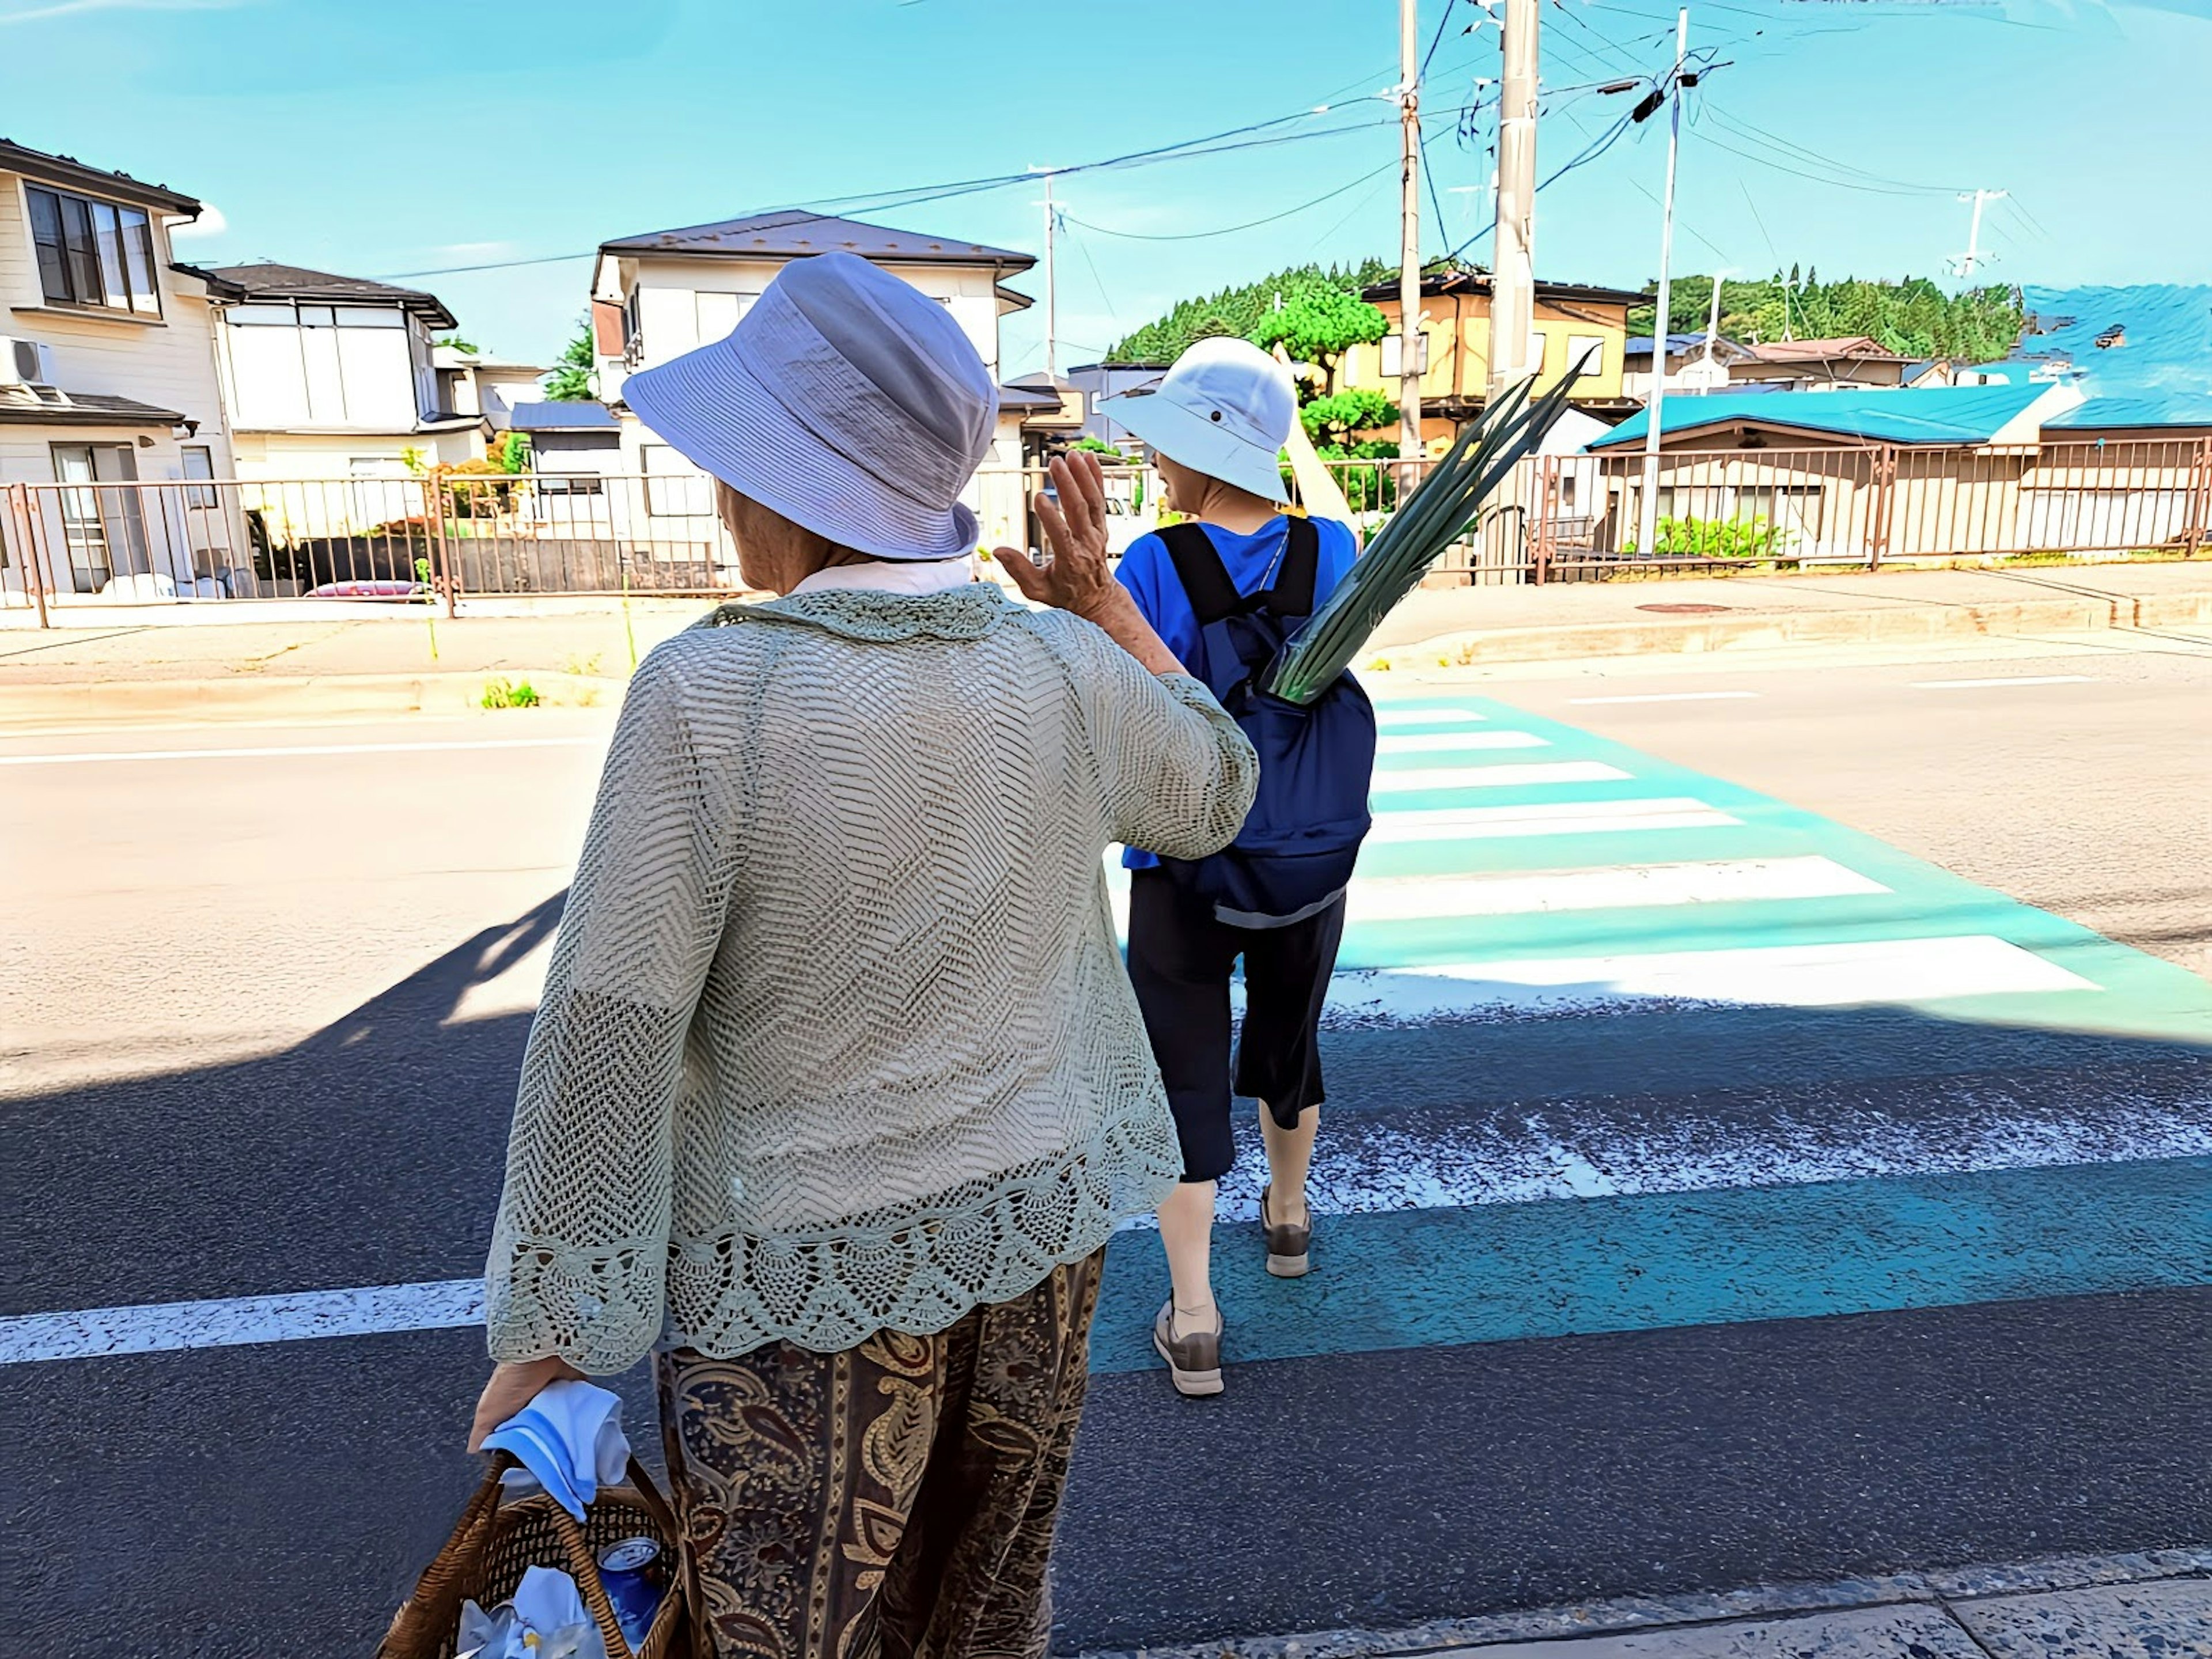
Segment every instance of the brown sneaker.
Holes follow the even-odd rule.
[[[1179,1338],[1173,1334],[1174,1306],[1171,1297],[1155,1319],[1154,1347],[1169,1367],[1173,1385],[1179,1393],[1187,1396],[1213,1395],[1223,1391],[1219,1352],[1224,1322],[1217,1305],[1212,1330],[1192,1332]]]
[[[1270,1218],[1268,1206],[1272,1188],[1263,1188],[1261,1202],[1261,1217],[1267,1243],[1267,1270],[1272,1275],[1285,1278],[1303,1277],[1309,1272],[1312,1215],[1310,1207],[1305,1223],[1294,1225],[1276,1223]]]

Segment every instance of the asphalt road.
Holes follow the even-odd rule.
[[[1562,1600],[2212,1540],[2212,990],[2193,975],[2212,926],[2202,849],[2212,785],[2203,713],[2212,662],[2133,653],[2053,666],[2014,660],[1486,682],[1476,696],[1430,686],[1392,714],[1394,808],[1549,814],[1547,829],[1470,817],[1464,842],[1380,843],[1327,1049],[1333,1103],[1317,1164],[1317,1273],[1292,1287],[1258,1272],[1256,1235],[1229,1234],[1221,1255],[1234,1364],[1223,1400],[1176,1400],[1142,1346],[1162,1275],[1149,1235],[1115,1243],[1060,1561],[1059,1645],[1069,1650],[1413,1621]],[[515,1065],[607,720],[544,712],[435,724],[145,730],[0,740],[0,857],[14,878],[0,943],[0,1318],[128,1307],[138,1352],[33,1360],[28,1327],[0,1323],[0,1571],[23,1650],[58,1655],[362,1650],[449,1522],[472,1477],[459,1439],[482,1368],[480,1338],[428,1316],[326,1340],[239,1340],[278,1293],[451,1284],[481,1267]],[[1437,784],[1436,745],[1518,731],[1480,763],[1567,767],[1510,788]],[[1650,891],[1589,904],[1573,883],[1626,868]],[[1451,883],[1440,917],[1391,908],[1407,881]],[[1674,815],[1601,834],[1571,818],[1658,803]],[[1250,1170],[1230,1183],[1231,1213],[1249,1210]]]

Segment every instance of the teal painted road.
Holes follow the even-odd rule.
[[[1273,1279],[1257,1269],[1265,1245],[1255,1224],[1218,1234],[1216,1291],[1240,1362],[1929,1308],[2212,1284],[2212,1158],[1515,1204],[1328,1218],[1316,1237],[1316,1273],[1299,1282]],[[1164,1269],[1155,1237],[1126,1237],[1111,1248],[1092,1344],[1095,1373],[1157,1369],[1148,1334]]]

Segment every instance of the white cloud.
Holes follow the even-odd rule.
[[[79,15],[116,10],[182,12],[234,9],[246,4],[256,3],[258,0],[0,0],[0,26],[40,21]]]
[[[212,204],[204,204],[202,212],[197,219],[189,221],[179,219],[170,222],[170,234],[173,240],[219,236],[229,229],[226,216]]]

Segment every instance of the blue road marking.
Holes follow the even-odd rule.
[[[1314,1274],[1297,1282],[1273,1279],[1262,1272],[1257,1226],[1218,1229],[1214,1273],[1231,1364],[1329,1354],[1950,1306],[1989,1302],[2212,1284],[2212,1157],[2029,1169],[1613,1198],[1591,1198],[1329,1217],[1316,1232]],[[1149,1334],[1167,1279],[1157,1240],[1126,1234],[1110,1248],[1091,1345],[1094,1373],[1157,1368]]]

